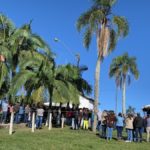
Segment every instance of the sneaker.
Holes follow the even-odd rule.
[[[124,141],[127,142],[131,142],[128,140]]]

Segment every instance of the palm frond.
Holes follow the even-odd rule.
[[[17,74],[13,79],[9,93],[9,94],[14,95],[16,94],[21,87],[21,86],[25,84],[25,82],[31,78],[34,78],[35,76],[35,74],[33,72],[25,70],[23,70]]]
[[[93,8],[91,9],[86,12],[82,14],[80,14],[82,15],[78,18],[76,26],[78,31],[80,32],[82,28],[87,27],[88,23],[89,25],[90,16],[91,18],[91,13],[92,13],[94,9]]]
[[[129,29],[128,21],[123,17],[119,16],[114,16],[113,18],[113,22],[117,27],[117,35],[119,36],[123,36],[124,37],[128,35]]]
[[[68,88],[65,83],[59,80],[55,80],[54,85],[53,96],[53,100],[54,102],[58,102],[67,103],[65,102],[69,101],[69,97],[70,99],[69,94]]]
[[[93,0],[96,5],[104,6],[111,7],[115,4],[117,0]]]
[[[35,49],[39,48],[45,51],[45,52],[48,56],[52,54],[51,51],[50,47],[49,46],[40,36],[36,34],[32,34],[32,38],[31,36],[32,41],[34,44],[35,45]]]
[[[0,63],[0,89],[2,85],[5,80],[6,76],[7,78],[8,73],[8,69],[5,63],[1,62]]]
[[[109,41],[108,50],[108,54],[109,54],[114,50],[115,50],[116,45],[117,41],[117,38],[116,33],[112,28],[110,31]]]
[[[92,38],[92,32],[90,28],[87,28],[84,34],[84,41],[83,42],[85,47],[88,49]]]
[[[42,86],[38,88],[33,91],[31,97],[32,100],[37,103],[38,102],[43,102],[44,100],[44,87]]]

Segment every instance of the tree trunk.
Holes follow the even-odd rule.
[[[116,97],[115,108],[115,112],[117,116],[118,110],[118,87],[116,85]]]
[[[34,132],[35,126],[35,112],[33,112],[32,117],[32,132]]]
[[[64,128],[64,116],[62,116],[61,121],[61,128]]]
[[[14,116],[14,112],[11,112],[10,124],[9,131],[9,135],[12,135],[13,129],[13,124]]]
[[[125,116],[126,114],[126,79],[125,76],[123,80],[122,91],[123,89],[122,98],[122,112]]]
[[[101,61],[100,57],[98,57],[96,65],[95,78],[94,94],[94,117],[93,130],[92,128],[93,132],[96,132],[97,120],[98,105],[99,101],[99,86],[100,72],[100,67]]]
[[[53,89],[53,85],[50,89],[49,87],[49,96],[50,94],[49,103],[49,108],[48,117],[49,115],[48,122],[48,130],[51,130],[52,126],[52,103]]]
[[[48,129],[51,130],[52,128],[52,113],[50,113],[49,116],[49,124]]]

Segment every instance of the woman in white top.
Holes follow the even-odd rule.
[[[127,137],[128,135],[126,142],[132,142],[133,140],[133,120],[134,120],[131,114],[128,114],[127,118],[125,120],[125,125],[126,123],[125,127],[127,131]]]

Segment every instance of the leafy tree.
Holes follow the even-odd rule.
[[[127,21],[124,17],[117,16],[112,13],[112,8],[116,2],[116,0],[93,0],[93,4],[91,8],[80,16],[77,21],[77,27],[78,31],[82,31],[80,30],[84,28],[84,46],[88,49],[92,38],[92,34],[96,35],[97,45],[97,58],[95,74],[94,99],[95,100],[94,107],[94,122],[93,131],[95,131],[96,133],[97,117],[98,106],[99,96],[99,89],[100,69],[100,65],[105,57],[113,51],[116,45],[118,37],[125,37],[128,33],[128,29],[129,29]]]
[[[120,82],[122,89],[122,113],[125,114],[126,112],[126,83],[127,81],[129,85],[131,80],[131,75],[133,75],[135,79],[138,79],[139,75],[139,73],[136,62],[136,58],[134,57],[130,57],[129,58],[128,53],[123,54],[125,55],[119,56],[113,59],[112,64],[110,66],[110,70],[109,74],[111,78],[112,77],[116,76],[116,74],[117,74],[120,81]]]

